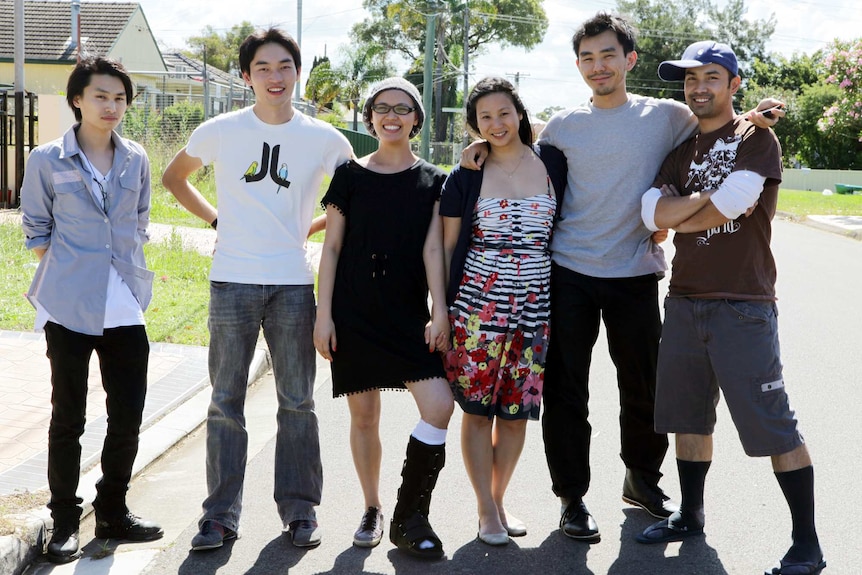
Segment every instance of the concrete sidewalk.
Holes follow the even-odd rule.
[[[50,368],[46,354],[46,344],[43,334],[0,331],[0,441],[0,495],[47,490],[47,434],[51,408]],[[148,389],[139,451],[133,473],[138,473],[205,421],[210,392],[207,364],[207,348],[158,343],[151,343]],[[95,495],[95,484],[101,474],[98,464],[106,427],[105,398],[98,369],[98,361],[94,355],[90,368],[90,381],[87,405],[87,424],[82,439],[82,476],[78,492],[85,502],[85,514],[91,511],[90,503]],[[9,518],[16,526],[16,535],[0,537],[0,574],[19,574],[42,550],[47,541],[46,530],[52,524],[48,510],[43,508]],[[257,349],[249,376],[249,385],[270,369],[268,354],[262,349]]]

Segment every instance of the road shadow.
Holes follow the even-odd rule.
[[[189,550],[185,559],[179,567],[178,571],[178,575],[214,575],[230,560],[233,547],[237,539],[230,539],[225,541],[222,547],[212,550],[202,551],[193,551]]]
[[[545,575],[596,575],[586,567],[586,559],[591,545],[574,543],[560,534],[558,530],[553,530],[539,547],[521,548],[518,543],[518,538],[512,538],[508,545],[500,547],[492,547],[475,539],[465,544],[439,561],[421,561],[408,556],[396,549],[389,551],[388,557],[398,575],[440,574],[453,575],[474,575],[480,573],[499,575],[522,575],[526,573],[541,573]]]
[[[331,569],[326,571],[316,572],[315,575],[344,575],[348,574],[363,575],[384,575],[374,571],[366,571],[364,565],[366,561],[372,552],[372,548],[359,548],[351,545],[337,556]]]
[[[654,575],[729,575],[714,549],[708,545],[704,536],[697,536],[687,539],[680,543],[645,545],[636,542],[635,537],[656,520],[651,518],[645,521],[645,515],[642,511],[634,509],[624,509],[625,519],[621,526],[619,555],[608,570],[607,575],[640,575],[645,572]]]

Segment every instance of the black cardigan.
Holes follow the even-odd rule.
[[[440,214],[444,216],[461,218],[461,227],[456,245],[453,251],[446,297],[448,306],[452,304],[457,293],[471,242],[473,212],[480,193],[484,171],[465,169],[459,165],[452,170],[445,182],[442,190]],[[533,149],[544,163],[555,192],[557,204],[557,216],[559,215],[567,180],[568,167],[565,155],[555,147],[547,145],[533,145]]]

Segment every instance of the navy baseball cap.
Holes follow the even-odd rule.
[[[738,76],[738,65],[736,55],[728,45],[721,43],[707,40],[691,44],[684,52],[681,59],[662,62],[658,68],[658,76],[664,81],[682,81],[685,77],[685,70],[713,63],[721,65],[730,71],[732,77]]]

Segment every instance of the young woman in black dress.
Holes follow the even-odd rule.
[[[390,526],[390,541],[411,555],[427,558],[443,557],[442,544],[428,522],[430,496],[444,462],[446,430],[454,405],[439,353],[449,347],[449,328],[445,298],[441,219],[436,210],[445,173],[411,153],[409,140],[420,131],[425,115],[417,89],[403,78],[388,78],[374,86],[364,106],[363,119],[368,131],[380,141],[378,151],[339,167],[322,202],[327,211],[327,229],[319,271],[319,295],[314,341],[317,351],[331,362],[334,396],[346,395],[351,417],[350,442],[353,458],[365,500],[366,511],[354,536],[355,546],[376,547],[384,532],[379,487],[382,453],[379,433],[380,389],[408,389],[414,396],[421,418],[409,440],[398,497]],[[433,301],[430,315],[427,303],[429,290]]]

